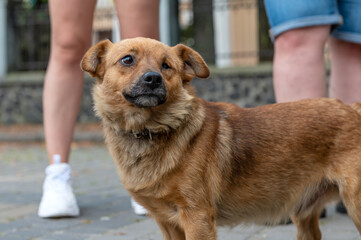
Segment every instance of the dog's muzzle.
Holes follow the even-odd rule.
[[[131,89],[127,91],[126,90],[122,93],[126,100],[132,103],[138,107],[146,108],[149,107],[154,107],[162,104],[166,101],[167,95],[167,90],[166,86],[162,77],[159,73],[155,72],[147,72],[141,76],[137,82],[133,85]]]

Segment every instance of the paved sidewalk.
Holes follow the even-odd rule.
[[[75,218],[46,220],[38,218],[36,214],[41,195],[41,187],[47,162],[45,150],[43,144],[31,145],[23,145],[7,146],[1,143],[0,148],[0,240],[118,240],[161,240],[161,234],[153,220],[146,217],[141,217],[134,215],[131,209],[129,196],[121,185],[111,158],[104,146],[100,144],[80,145],[74,145],[71,157],[71,163],[73,171],[73,184],[81,210],[81,217]],[[292,224],[273,227],[251,227],[239,226],[232,229],[224,228],[219,229],[219,240],[286,240],[295,239],[295,228]],[[320,222],[324,240],[352,240],[361,239],[356,228],[347,216],[336,214],[332,205],[328,209],[328,217]]]

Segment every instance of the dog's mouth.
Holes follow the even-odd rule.
[[[167,89],[162,77],[159,73],[153,72],[148,72],[143,75],[140,78],[132,88],[128,91],[124,90],[122,93],[125,99],[136,106],[142,108],[146,108],[155,107],[160,105],[166,102],[167,96]]]
[[[123,92],[123,95],[126,100],[131,103],[138,107],[143,108],[155,107],[164,103],[165,103],[166,99],[166,94],[144,94],[136,95],[132,96],[131,94],[126,94],[128,93]]]

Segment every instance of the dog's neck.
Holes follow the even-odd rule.
[[[158,133],[153,133],[148,129],[144,129],[140,131],[132,131],[131,134],[135,137],[133,138],[140,139],[150,140],[154,139],[152,137],[152,135],[154,135]]]

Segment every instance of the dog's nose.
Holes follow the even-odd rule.
[[[144,84],[151,88],[152,90],[159,87],[161,84],[163,80],[162,77],[159,73],[155,72],[146,72],[141,78],[141,80],[143,83]]]

